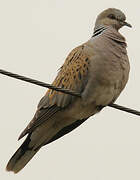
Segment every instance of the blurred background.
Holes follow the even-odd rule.
[[[78,179],[83,180],[87,179],[98,180],[133,180],[131,179],[140,180],[140,117],[107,107],[100,113],[91,118],[80,127],[66,136],[47,146],[43,147],[22,171],[16,175],[5,171],[5,167],[8,161],[18,147],[19,147],[23,140],[17,141],[19,135],[32,118],[40,99],[47,89],[27,83],[4,76],[0,74],[0,138],[1,142],[0,155],[0,178],[4,180],[24,180],[30,178],[36,180],[43,178],[50,180],[66,180]],[[57,70],[63,63],[69,52],[75,47],[88,40],[92,36],[94,24],[97,15],[106,8],[112,7],[121,9],[126,14],[128,22],[132,24],[132,29],[125,27],[120,32],[126,37],[128,45],[128,53],[131,65],[131,69],[129,81],[126,88],[118,99],[116,103],[139,110],[140,108],[139,96],[140,88],[139,80],[140,72],[140,47],[139,43],[140,35],[140,23],[139,18],[140,10],[138,5],[138,1],[106,0],[102,1],[84,0],[25,0],[23,1],[15,0],[0,1],[0,68],[46,82],[50,84],[57,74]]]

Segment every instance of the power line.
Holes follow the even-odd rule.
[[[77,92],[67,89],[66,89],[59,87],[54,86],[50,84],[46,83],[33,79],[23,76],[13,73],[0,69],[0,74],[1,74],[17,79],[28,82],[29,83],[30,83],[40,86],[48,88],[54,90],[64,93],[69,94],[73,96],[81,97],[81,94]],[[122,106],[121,106],[117,104],[109,104],[108,106],[119,110],[127,112],[133,114],[140,116],[140,112],[136,110],[132,109]]]

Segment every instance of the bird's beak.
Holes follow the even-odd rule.
[[[123,26],[126,26],[132,28],[132,25],[126,22],[123,22]]]

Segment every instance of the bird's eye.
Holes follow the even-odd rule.
[[[108,17],[111,19],[116,19],[116,18],[113,14],[109,14]]]

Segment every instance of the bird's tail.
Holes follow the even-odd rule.
[[[19,171],[25,167],[25,166],[32,158],[38,151],[40,149],[35,149],[35,150],[31,147],[30,146],[30,134],[29,134],[26,139],[16,152],[14,154],[9,161],[6,168],[7,171],[13,171],[14,173],[18,173]]]

